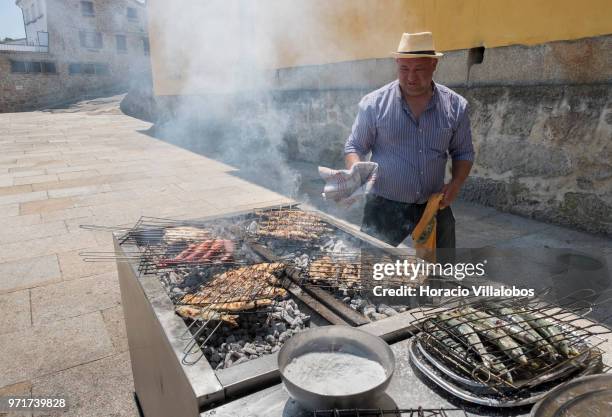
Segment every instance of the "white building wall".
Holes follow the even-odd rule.
[[[17,0],[16,2],[17,6],[21,8],[23,13],[27,40],[29,44],[44,44],[45,35],[39,36],[39,32],[48,33],[47,6],[46,0]]]

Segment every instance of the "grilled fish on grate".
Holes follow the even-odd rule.
[[[261,218],[257,225],[257,234],[264,237],[270,237],[282,239],[297,240],[316,240],[322,237],[323,233],[334,232],[332,228],[315,215],[297,210],[276,210],[274,211],[260,211],[255,213]]]
[[[311,281],[329,281],[337,283],[343,282],[348,284],[352,284],[360,279],[361,265],[358,261],[350,262],[342,260],[337,262],[333,261],[330,257],[326,256],[315,260],[310,263],[308,275]]]
[[[228,324],[233,327],[238,327],[238,315],[233,315],[220,313],[216,311],[205,308],[194,306],[185,305],[176,307],[176,312],[181,316],[187,318],[203,320],[217,320],[222,321]]]
[[[196,293],[186,295],[180,300],[181,304],[204,307],[208,310],[232,312],[242,311],[270,305],[275,299],[285,297],[287,293],[285,289],[278,287],[279,281],[275,274],[284,269],[285,265],[281,263],[262,263],[254,265],[245,266],[224,272],[215,276],[210,280],[202,285]]]
[[[164,232],[163,240],[168,244],[172,244],[185,241],[198,241],[206,239],[210,236],[210,232],[199,228],[188,226],[179,226],[175,227],[167,228]]]

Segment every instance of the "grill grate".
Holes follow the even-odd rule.
[[[467,417],[467,413],[462,408],[421,408],[401,409],[397,408],[393,409],[346,409],[318,410],[313,412],[313,417],[388,417],[439,417]]]
[[[255,217],[246,229],[249,235],[257,240],[264,241],[272,239],[290,242],[299,242],[303,244],[315,244],[328,233],[332,233],[336,230],[332,226],[320,219],[316,214],[293,208],[282,208],[274,210],[260,210],[255,212]]]
[[[510,400],[523,397],[536,386],[564,378],[601,360],[602,351],[597,347],[606,341],[599,336],[610,333],[610,329],[585,318],[597,305],[584,301],[585,297],[575,294],[555,304],[547,303],[538,298],[499,298],[494,301],[475,297],[453,299],[434,307],[422,307],[412,312],[418,330],[415,334],[416,339],[427,355],[457,378],[480,390],[486,390],[500,398]]]

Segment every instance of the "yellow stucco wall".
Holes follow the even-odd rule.
[[[445,51],[481,46],[492,47],[516,44],[536,44],[550,41],[575,39],[612,33],[612,0],[309,0],[172,0],[148,0],[149,22],[155,89],[157,94],[187,94],[185,84],[192,88],[202,80],[201,88],[207,89],[206,77],[219,85],[231,77],[231,65],[241,65],[276,68],[386,57],[396,47],[401,33],[430,30],[434,33],[437,49]]]

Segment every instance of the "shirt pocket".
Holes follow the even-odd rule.
[[[433,130],[428,142],[428,146],[431,150],[441,154],[440,156],[444,155],[445,156],[449,148],[451,139],[455,131],[451,128],[437,128]]]

